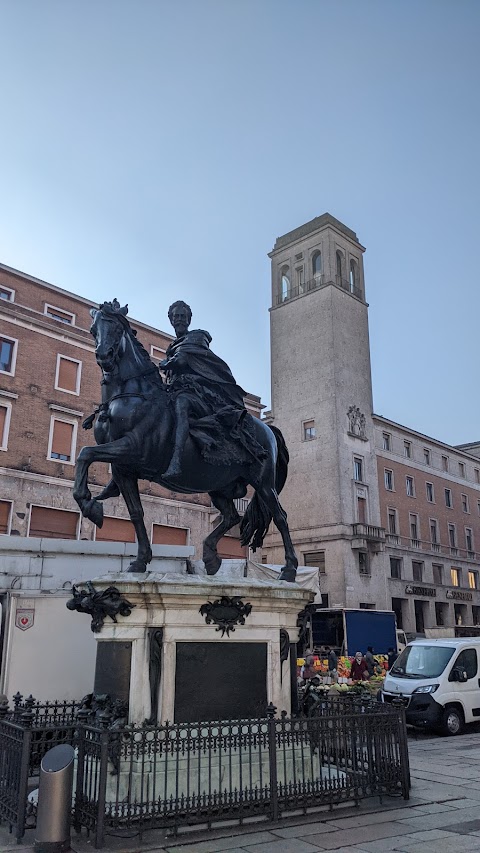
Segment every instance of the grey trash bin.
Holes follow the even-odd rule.
[[[72,746],[64,744],[56,746],[47,752],[41,763],[38,797],[37,822],[34,848],[37,853],[59,853],[70,849],[70,826],[74,761],[74,750]]]

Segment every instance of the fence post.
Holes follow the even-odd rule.
[[[99,723],[102,728],[100,735],[100,765],[97,798],[97,816],[95,840],[95,846],[97,849],[103,847],[104,839],[106,791],[108,764],[108,751],[110,734],[109,727],[111,719],[111,715],[107,712],[103,711],[98,717]]]
[[[32,727],[34,716],[33,710],[30,707],[21,713],[20,722],[22,729],[22,749],[20,767],[20,773],[18,795],[18,803],[17,822],[16,837],[18,843],[25,833],[26,811],[27,806],[28,784],[32,738]]]
[[[399,741],[399,747],[401,766],[401,775],[402,793],[405,800],[409,799],[410,793],[411,781],[410,776],[409,761],[408,742],[406,726],[405,708],[401,699],[394,699],[392,703],[397,711],[398,715]]]
[[[271,701],[267,708],[268,744],[269,756],[270,794],[271,819],[275,821],[279,819],[278,789],[277,766],[276,735],[276,727],[275,714],[277,709]]]
[[[75,801],[73,819],[73,827],[76,833],[80,833],[82,824],[81,821],[81,804],[83,804],[83,797],[84,777],[85,769],[84,765],[85,761],[85,725],[90,714],[90,710],[82,708],[78,710],[77,717],[78,727],[76,731],[77,757],[77,770],[75,792]]]

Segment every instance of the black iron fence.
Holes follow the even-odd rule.
[[[321,699],[310,717],[276,717],[272,705],[266,718],[215,722],[116,727],[108,713],[104,713],[92,723],[84,709],[72,720],[67,709],[52,725],[54,715],[43,714],[45,735],[34,747],[36,724],[19,714],[4,714],[0,722],[1,776],[0,817],[15,827],[17,838],[22,838],[26,827],[28,782],[38,765],[40,753],[57,742],[74,742],[77,752],[73,815],[73,826],[93,834],[96,847],[103,847],[105,834],[169,827],[175,832],[184,825],[207,824],[224,820],[242,822],[251,818],[276,820],[289,811],[358,800],[375,795],[409,796],[408,756],[404,710],[363,698],[343,697],[339,699]]]

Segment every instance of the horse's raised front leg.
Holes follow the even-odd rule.
[[[295,582],[298,562],[291,538],[287,522],[287,515],[280,503],[276,490],[266,486],[261,486],[257,491],[259,495],[267,505],[271,513],[274,522],[281,535],[285,551],[285,564],[282,569],[279,579],[290,582]]]
[[[138,482],[135,478],[123,475],[118,470],[114,470],[114,477],[119,486],[127,507],[131,520],[134,525],[136,533],[138,545],[137,556],[130,564],[127,570],[129,572],[141,573],[146,572],[148,563],[152,561],[152,552],[144,522],[144,514],[138,487]]]
[[[205,539],[203,545],[203,560],[208,575],[213,575],[217,573],[221,565],[222,560],[217,551],[217,545],[222,536],[236,524],[240,522],[240,517],[231,498],[225,497],[222,493],[216,492],[209,492],[213,505],[218,509],[222,516],[220,523],[214,529]]]
[[[88,518],[101,528],[103,522],[103,508],[97,499],[93,499],[88,486],[88,473],[90,465],[96,462],[103,462],[112,463],[123,460],[132,453],[132,446],[128,436],[102,445],[83,447],[77,457],[73,496],[80,508],[83,516]]]

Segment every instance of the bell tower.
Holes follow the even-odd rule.
[[[319,565],[322,573],[321,587],[329,606],[358,607],[360,602],[386,607],[386,594],[383,561],[384,533],[380,526],[380,513],[372,411],[372,394],[367,305],[365,298],[363,259],[364,248],[353,231],[329,214],[325,213],[277,239],[270,255],[272,276],[271,340],[272,409],[268,419],[282,430],[290,453],[289,477],[281,497],[300,564]],[[276,532],[269,532],[262,552],[268,563],[282,560],[280,540]]]

